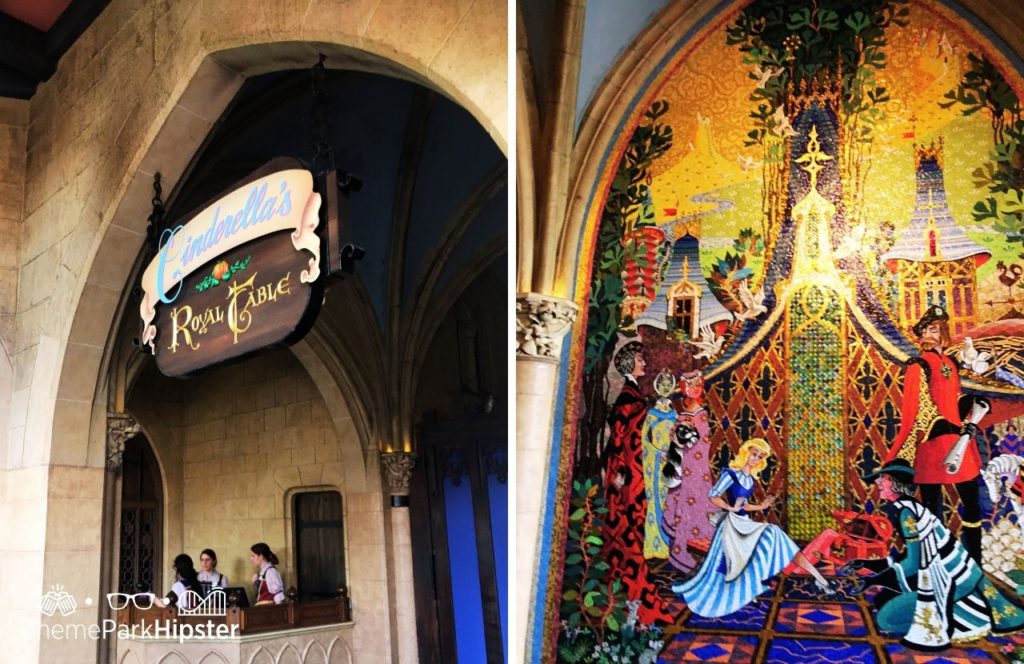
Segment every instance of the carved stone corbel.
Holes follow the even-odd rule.
[[[392,499],[392,506],[403,506],[408,504],[409,487],[413,468],[417,457],[416,453],[410,452],[387,452],[380,455],[386,471],[386,477]]]
[[[516,305],[517,359],[536,359],[557,362],[560,356],[563,338],[577,317],[579,308],[574,302],[560,298],[534,293],[522,293],[517,296]]]
[[[107,413],[107,445],[106,449],[107,461],[107,466],[110,470],[121,471],[123,453],[127,440],[141,432],[141,427],[132,415],[125,413]]]

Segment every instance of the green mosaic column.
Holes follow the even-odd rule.
[[[786,413],[788,466],[788,531],[795,540],[810,541],[834,522],[830,512],[843,507],[844,427],[843,377],[844,329],[844,307],[840,294],[825,284],[805,284],[795,292],[787,305],[788,337],[787,360],[790,383]]]

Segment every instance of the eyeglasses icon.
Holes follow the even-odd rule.
[[[143,610],[150,609],[153,605],[155,596],[149,592],[135,594],[117,593],[108,593],[106,597],[109,607],[113,610],[120,610],[126,608],[130,604],[134,604],[136,608]]]

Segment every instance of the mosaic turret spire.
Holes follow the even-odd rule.
[[[888,267],[894,270],[897,258],[912,261],[952,261],[972,257],[977,268],[991,257],[991,251],[970,240],[954,219],[948,205],[944,180],[943,157],[943,139],[937,142],[927,146],[915,146],[916,195],[915,206],[908,226],[898,237],[892,249],[881,257]]]

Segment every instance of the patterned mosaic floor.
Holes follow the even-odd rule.
[[[842,590],[837,595],[823,599],[815,593],[810,577],[784,575],[762,596],[739,612],[718,619],[709,619],[693,615],[678,601],[679,617],[665,632],[665,645],[658,662],[666,664],[685,662],[820,664],[858,663],[927,664],[978,664],[988,662],[1009,663],[1000,649],[1010,643],[1024,644],[1024,633],[1003,637],[991,637],[963,648],[953,648],[937,653],[924,653],[903,647],[894,636],[881,632],[875,622],[869,599],[845,592],[850,582],[837,580]],[[665,577],[664,588],[679,579]]]

